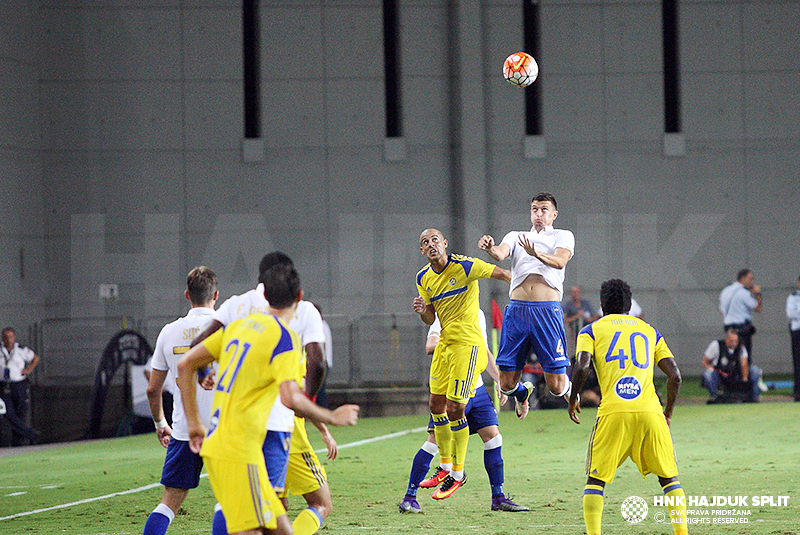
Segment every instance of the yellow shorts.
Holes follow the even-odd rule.
[[[429,384],[431,394],[444,395],[449,399],[458,403],[466,404],[472,396],[479,376],[486,368],[488,361],[486,345],[473,346],[452,343],[444,345],[440,342],[437,346],[432,359]]]
[[[290,447],[285,489],[280,495],[281,499],[287,497],[290,493],[294,495],[302,495],[315,491],[327,482],[326,472],[309,441],[305,428],[305,423],[303,419],[296,418]]]
[[[670,431],[663,414],[652,412],[620,412],[598,417],[590,438],[586,463],[586,472],[588,476],[609,483],[613,481],[617,468],[629,457],[635,463],[643,477],[650,473],[666,478],[675,477],[678,473],[676,459]]]
[[[226,519],[228,531],[232,533],[260,528],[276,529],[278,517],[287,513],[270,484],[263,458],[259,464],[249,464],[242,461],[204,457],[204,462],[214,494],[221,505]]]

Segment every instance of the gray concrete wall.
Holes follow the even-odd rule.
[[[722,329],[715,296],[741,267],[751,267],[764,290],[764,312],[756,318],[755,357],[768,373],[790,370],[784,299],[800,272],[797,206],[800,193],[800,52],[795,30],[800,26],[800,6],[795,2],[716,1],[681,2],[680,27],[684,156],[664,156],[661,74],[660,1],[599,2],[556,0],[542,3],[541,73],[546,158],[524,158],[523,91],[504,83],[499,70],[506,55],[523,47],[519,1],[400,1],[404,160],[387,160],[383,104],[381,2],[376,0],[317,2],[262,2],[263,161],[247,162],[242,158],[241,2],[227,1],[4,2],[0,19],[0,83],[12,93],[0,102],[0,189],[3,193],[0,264],[7,275],[0,291],[0,315],[16,325],[42,321],[60,342],[43,355],[43,378],[84,380],[99,358],[80,335],[104,325],[136,320],[154,341],[159,326],[184,310],[182,292],[186,271],[203,262],[219,272],[223,298],[252,287],[260,255],[279,247],[296,259],[309,295],[326,313],[357,320],[367,314],[409,313],[414,274],[423,264],[416,241],[422,228],[435,225],[451,236],[451,249],[480,257],[474,236],[529,227],[527,209],[531,194],[548,189],[560,199],[558,225],[576,232],[576,253],[567,270],[567,284],[580,283],[595,304],[600,282],[615,275],[628,279],[648,319],[666,336],[686,373],[699,373],[700,352]],[[118,283],[120,296],[112,303],[98,299],[99,284]],[[507,289],[487,282],[482,291],[504,302]],[[24,249],[25,278],[19,277],[19,249]]]

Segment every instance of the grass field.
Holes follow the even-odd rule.
[[[582,501],[584,459],[595,410],[584,409],[580,427],[569,421],[565,410],[534,411],[522,422],[506,411],[500,414],[507,490],[517,502],[531,506],[531,513],[491,512],[488,479],[483,468],[482,445],[478,436],[472,436],[467,466],[470,481],[450,499],[439,503],[429,498],[430,491],[420,489],[419,498],[425,515],[399,515],[397,505],[405,491],[411,459],[426,436],[418,431],[366,444],[347,447],[357,441],[420,428],[425,424],[424,416],[362,419],[357,427],[333,431],[341,447],[339,459],[326,465],[334,498],[334,511],[321,530],[322,535],[419,533],[424,534],[583,534]],[[690,533],[800,535],[800,445],[800,403],[768,402],[758,404],[723,405],[679,404],[671,426],[681,473],[679,478],[688,496],[748,496],[748,507],[691,507],[690,518],[716,518],[715,511],[745,510],[748,523],[690,525]],[[161,488],[158,483],[165,450],[158,445],[154,435],[128,437],[73,444],[0,458],[0,533],[140,534],[147,516],[161,498]],[[643,480],[629,460],[618,471],[615,481],[606,487],[604,532],[608,534],[670,534],[672,528],[653,519],[667,509],[653,506],[653,497],[661,494],[655,475]],[[192,491],[168,533],[209,533],[214,499],[206,477],[196,491]],[[643,523],[627,524],[620,513],[621,502],[632,495],[645,498],[651,510]],[[787,506],[753,506],[751,496],[789,496]],[[303,499],[297,496],[291,500],[289,515],[292,519],[303,508]]]

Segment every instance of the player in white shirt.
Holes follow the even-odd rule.
[[[192,306],[188,314],[164,326],[159,334],[152,359],[152,369],[147,389],[147,395],[158,438],[167,451],[161,478],[164,490],[160,503],[149,516],[144,527],[143,535],[163,535],[186,497],[190,489],[197,488],[203,464],[201,456],[191,452],[189,446],[189,436],[180,391],[175,383],[178,361],[188,350],[194,337],[202,330],[211,319],[214,312],[214,306],[219,295],[216,274],[204,265],[191,270],[187,277],[187,289],[184,294]],[[214,396],[213,391],[198,388],[196,397],[203,423],[207,426]],[[168,376],[174,397],[171,427],[167,422],[163,410],[162,395]]]
[[[267,426],[267,435],[263,449],[269,478],[279,497],[285,502],[289,494],[302,494],[309,506],[297,516],[292,525],[296,535],[308,535],[317,531],[326,517],[331,513],[332,501],[325,471],[309,442],[305,429],[304,419],[297,417],[278,400],[270,414]],[[307,361],[306,394],[313,399],[324,377],[326,369],[323,349],[325,338],[321,315],[311,302],[301,300],[289,325],[301,338]],[[256,312],[265,313],[269,305],[264,295],[263,286],[260,282],[256,288],[237,296],[232,296],[221,305],[210,325],[194,340],[193,345],[234,321]],[[292,260],[283,253],[275,251],[266,255],[260,264],[258,273],[262,274],[274,265],[282,264],[293,265]],[[328,450],[328,459],[335,459],[338,453],[336,442],[324,424],[311,421],[321,433]],[[213,526],[213,535],[226,535],[222,511],[217,506]]]
[[[524,418],[530,409],[528,399],[533,391],[533,383],[520,383],[521,372],[532,349],[542,365],[548,389],[552,395],[569,397],[571,383],[565,371],[570,362],[566,352],[566,337],[564,329],[564,315],[561,305],[565,269],[574,252],[575,240],[572,231],[552,228],[558,213],[556,200],[551,193],[539,193],[533,197],[530,207],[532,229],[528,232],[509,232],[497,246],[491,235],[485,235],[479,239],[479,247],[497,262],[512,257],[510,294],[511,300],[505,311],[496,362],[499,369],[502,393],[516,399],[516,413],[519,418]]]

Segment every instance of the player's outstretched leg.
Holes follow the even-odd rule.
[[[431,461],[438,452],[438,446],[434,443],[428,440],[420,448],[413,459],[409,482],[406,494],[400,503],[399,508],[401,513],[421,513],[422,511],[416,499],[417,491],[430,466]]]
[[[484,442],[484,464],[490,483],[492,494],[491,510],[496,511],[501,511],[516,512],[529,511],[528,507],[523,506],[516,504],[509,498],[505,496],[503,487],[504,481],[504,462],[502,456],[502,435],[498,433]],[[495,425],[493,429],[497,429]]]

